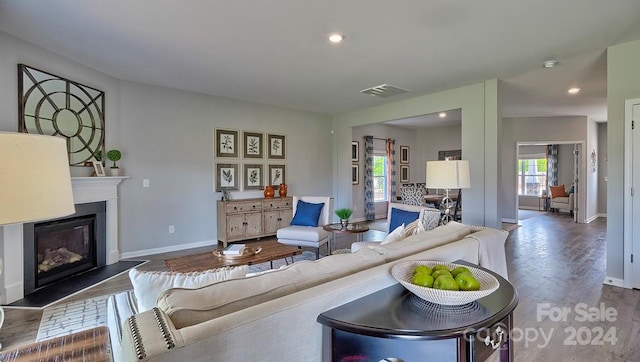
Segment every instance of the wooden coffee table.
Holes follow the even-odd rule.
[[[215,256],[212,252],[208,252],[196,254],[165,260],[165,264],[169,270],[177,272],[189,272],[200,271],[228,266],[246,265],[250,265],[267,262],[271,262],[271,266],[273,266],[273,261],[301,254],[302,250],[298,247],[281,244],[274,240],[246,243],[247,246],[254,248],[262,247],[261,252],[255,255],[243,258],[233,259],[228,259]]]
[[[6,351],[0,352],[0,361],[13,362],[46,361],[57,361],[80,362],[88,361],[95,362],[108,362],[112,361],[112,354],[108,327],[102,326],[67,335],[25,345]]]

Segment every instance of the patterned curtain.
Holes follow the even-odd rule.
[[[365,150],[364,158],[365,156],[364,171],[364,193],[365,215],[366,220],[375,220],[374,188],[373,181],[373,136],[364,136]]]
[[[554,145],[547,145],[547,182],[548,186],[557,186],[558,182],[558,144]],[[547,190],[550,190],[550,187],[547,187]]]
[[[395,140],[390,138],[386,142],[386,147],[387,157],[389,161],[387,173],[388,177],[387,184],[389,185],[388,192],[388,198],[389,202],[395,202],[396,196],[396,171],[395,148]]]

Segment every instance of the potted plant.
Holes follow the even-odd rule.
[[[116,162],[120,160],[122,155],[120,151],[116,149],[112,149],[108,151],[106,155],[109,160],[113,162],[113,164],[110,169],[110,175],[113,176],[118,176],[120,175],[120,171],[118,166]]]
[[[352,210],[348,208],[342,208],[335,210],[335,212],[336,216],[340,219],[341,226],[343,229],[347,228],[349,221],[349,219],[352,214]]]

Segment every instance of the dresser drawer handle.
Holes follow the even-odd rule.
[[[493,350],[494,350],[498,348],[502,344],[504,335],[505,333],[502,328],[498,326],[495,331],[496,334],[498,338],[498,341],[496,342],[488,336],[485,338],[484,342],[486,346],[492,345],[491,346]]]

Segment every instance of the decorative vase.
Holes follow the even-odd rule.
[[[267,198],[273,198],[275,194],[274,188],[270,185],[266,185],[264,191],[264,197]]]
[[[112,168],[108,169],[110,170],[110,176],[120,176],[120,169],[118,168]]]
[[[281,183],[279,186],[278,193],[279,191],[279,197],[286,197],[287,195],[288,188],[286,184],[285,183]]]
[[[342,219],[340,220],[341,228],[343,229],[347,229],[349,222],[349,220],[347,219]]]

